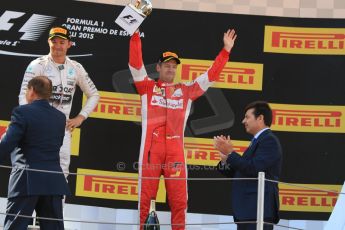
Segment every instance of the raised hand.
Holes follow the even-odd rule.
[[[225,33],[224,34],[223,40],[224,44],[224,49],[228,51],[229,53],[234,45],[235,41],[237,37],[237,34],[236,34],[234,29],[230,29]]]

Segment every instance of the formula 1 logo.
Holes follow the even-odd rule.
[[[138,22],[138,20],[133,17],[133,16],[129,14],[130,15],[126,15],[120,18],[122,19],[122,20],[129,25],[134,24]]]
[[[48,37],[48,30],[56,20],[58,18],[54,16],[45,15],[41,14],[29,14],[25,12],[17,11],[5,10],[2,14],[0,13],[0,55],[20,56],[25,57],[40,57],[46,54],[36,54],[30,53],[34,50],[41,50],[42,45],[40,41],[44,38],[45,44]],[[92,56],[92,54],[78,54],[76,55],[69,55],[69,57]],[[45,36],[41,34],[47,33]]]
[[[30,17],[27,13],[23,12],[6,10],[0,17],[0,32],[1,36],[0,43],[0,54],[6,55],[19,56],[23,56],[36,57],[43,56],[39,54],[22,53],[23,49],[26,49],[22,47],[28,46],[28,49],[33,50],[31,41],[32,42],[38,41],[41,36],[56,19],[57,17],[38,14],[31,14]],[[15,52],[20,50],[22,52]]]
[[[20,38],[20,40],[36,41],[41,35],[52,23],[56,18],[56,17],[44,15],[36,14],[32,14],[28,20],[25,23],[19,30],[18,32],[22,32],[24,33]],[[14,25],[15,24],[11,22],[25,15],[25,13],[23,12],[11,11],[8,10],[4,12],[0,18],[0,31],[9,31]]]

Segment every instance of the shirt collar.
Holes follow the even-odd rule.
[[[262,133],[266,130],[271,129],[267,127],[265,128],[264,128],[257,133],[254,137],[256,140],[261,134]]]
[[[164,82],[159,79],[157,81],[159,87],[175,86],[174,85],[176,84],[174,82],[170,83]]]
[[[68,59],[69,59],[67,55],[66,54],[65,61],[63,64],[56,63],[53,58],[50,52],[48,55],[47,55],[50,60],[54,65],[58,66],[67,64]]]

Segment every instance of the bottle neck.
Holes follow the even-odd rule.
[[[153,198],[151,201],[149,213],[153,212],[152,211],[156,212],[155,200]]]

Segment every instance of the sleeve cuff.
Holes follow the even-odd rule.
[[[220,55],[224,56],[225,57],[229,57],[231,51],[229,52],[223,48],[220,53]]]
[[[79,115],[81,115],[85,117],[85,121],[88,117],[88,114],[87,113],[82,111],[82,112],[79,113]]]

